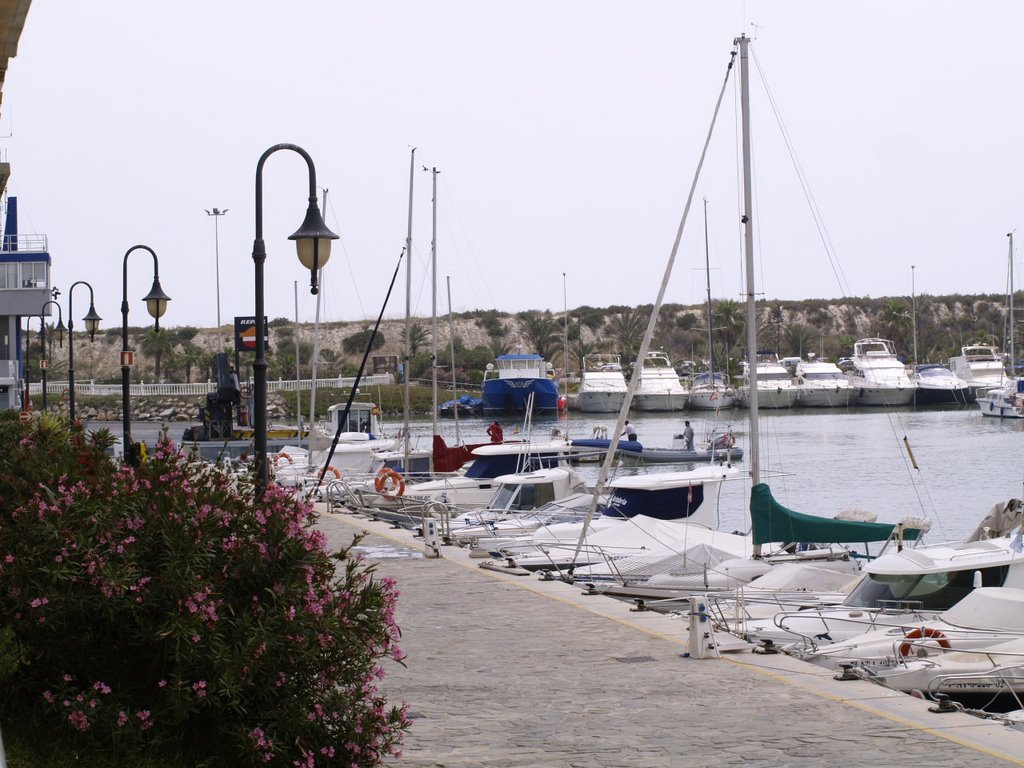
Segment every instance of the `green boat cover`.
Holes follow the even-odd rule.
[[[768,485],[763,482],[752,487],[750,506],[753,536],[753,543],[757,545],[775,542],[844,543],[860,543],[886,540],[892,535],[897,525],[891,524],[839,520],[796,512],[785,507],[775,500]],[[904,539],[916,540],[921,532],[917,529],[907,528],[903,532]]]

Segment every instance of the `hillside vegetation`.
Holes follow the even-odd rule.
[[[576,307],[567,314],[533,310],[510,314],[488,309],[462,313],[453,318],[456,376],[463,383],[479,383],[486,365],[503,352],[537,352],[558,367],[564,367],[567,345],[569,370],[578,370],[582,356],[595,352],[620,354],[626,364],[634,360],[653,306]],[[893,340],[899,353],[909,362],[913,359],[914,311],[906,298],[851,298],[841,300],[765,301],[758,304],[758,347],[786,356],[815,354],[832,360],[850,353],[855,339],[876,336]],[[917,348],[920,361],[944,362],[965,344],[980,341],[1006,347],[1006,297],[1001,295],[922,297],[916,299]],[[132,381],[204,381],[212,378],[212,355],[220,350],[231,352],[232,329],[181,327],[160,330],[130,329],[130,344],[137,353]],[[652,348],[666,351],[674,362],[708,360],[707,307],[670,304],[662,308]],[[321,323],[318,378],[354,375],[371,334],[372,322]],[[296,333],[298,334],[301,378],[310,378],[314,327],[280,318],[270,322],[269,378],[296,378]],[[85,334],[75,334],[75,368],[78,381],[119,383],[120,328],[102,329],[91,344]],[[713,304],[712,332],[716,365],[737,371],[736,361],[743,356],[746,336],[745,308],[741,302],[724,298]],[[405,357],[405,321],[384,321],[372,351],[378,365],[392,370],[395,362]],[[430,318],[415,318],[409,326],[409,354],[413,378],[429,378],[431,345]],[[450,341],[447,319],[438,321],[437,357],[442,381],[450,380]],[[61,349],[53,332],[47,334],[50,379],[66,376],[67,343]],[[33,380],[38,380],[39,339],[33,332],[30,365]],[[251,354],[241,355],[243,378],[250,372]]]

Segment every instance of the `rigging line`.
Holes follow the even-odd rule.
[[[743,206],[742,153],[741,126],[740,85],[738,77],[733,83],[734,115],[734,135],[733,140],[736,183],[736,210],[742,212]],[[739,267],[738,271],[739,283],[738,295],[743,296],[745,288],[745,255],[743,251],[744,236],[742,215],[735,220],[737,236],[736,241]]]
[[[328,455],[318,476],[316,486],[312,489],[314,494],[318,491],[332,459],[342,432],[348,421],[351,405],[358,392],[358,386],[363,374],[386,308],[396,282],[405,252],[404,246],[397,260],[395,269],[384,300],[382,304],[372,333],[369,338],[358,370],[351,387],[344,411],[340,414],[337,430],[332,442]],[[408,369],[404,372],[408,379]]]
[[[480,260],[474,249],[465,226],[446,182],[445,179],[441,179],[441,186],[448,200],[449,204],[442,213],[442,218],[444,218],[446,213],[450,210],[453,219],[458,225],[463,235],[467,247],[474,263],[479,267],[480,265]],[[498,307],[487,283],[485,281],[480,284],[483,291],[486,295],[491,306]],[[466,270],[471,279],[475,280],[477,274],[485,270],[471,268]]]
[[[363,306],[352,266],[352,260],[349,256],[343,235],[340,234],[343,230],[333,204],[333,198],[328,197],[328,205],[335,225],[334,230],[339,233],[338,243],[340,244],[345,261],[348,268],[355,296],[360,309],[360,317],[366,317],[366,313]]]
[[[637,354],[637,360],[644,360],[649,349],[665,294],[679,248],[685,226],[711,141],[723,99],[738,52],[734,45],[729,61],[707,134],[693,178],[656,299],[652,307],[647,326]],[[584,521],[570,568],[574,568],[576,560],[583,545],[591,520],[596,512],[599,496],[603,491],[617,451],[617,446],[624,427],[624,423],[640,380],[640,376],[632,376],[624,400],[619,412],[615,429],[611,437],[604,460],[601,465],[592,500]]]
[[[805,172],[797,155],[795,147],[783,120],[773,93],[757,56],[755,47],[751,46],[752,57],[787,149],[799,182],[803,191],[822,243],[843,297],[845,298],[850,294],[849,287],[838,256],[827,229]]]

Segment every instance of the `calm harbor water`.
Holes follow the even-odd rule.
[[[762,480],[769,482],[778,501],[800,512],[829,516],[847,508],[875,512],[880,522],[894,522],[906,515],[924,515],[933,521],[929,541],[960,539],[969,534],[992,505],[1021,495],[1024,482],[1024,422],[983,418],[975,405],[940,409],[838,409],[762,411],[759,421]],[[681,431],[684,417],[692,422],[699,441],[714,419],[703,411],[678,414],[638,414],[632,420],[641,443],[655,447],[671,447],[673,435]],[[574,438],[590,438],[596,427],[614,428],[614,415],[572,413],[568,417],[534,422],[533,438],[546,439],[554,428]],[[721,527],[726,530],[747,530],[746,506],[749,481],[725,485],[720,500]],[[740,447],[749,452],[747,411],[734,409],[719,416],[718,425],[732,427]],[[490,419],[459,420],[459,434],[465,442],[487,442],[485,431]],[[410,425],[415,440],[424,447],[430,446],[431,421],[417,418]],[[161,426],[156,423],[133,424],[133,437],[153,442]],[[630,473],[682,469],[688,465],[662,465],[617,470]],[[506,439],[523,436],[523,425],[503,418]],[[457,438],[453,420],[440,420],[439,431],[450,443]],[[169,428],[172,439],[179,441],[185,425],[176,423]],[[596,465],[583,466],[580,471],[590,480],[597,478]],[[912,466],[903,438],[907,438],[918,468]],[[89,427],[103,426],[120,435],[119,424],[94,424]],[[749,471],[750,463],[746,456],[737,465]],[[385,427],[395,430],[401,422],[391,421]]]

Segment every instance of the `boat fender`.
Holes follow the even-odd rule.
[[[927,627],[912,629],[906,636],[906,640],[902,642],[899,648],[899,657],[907,657],[910,653],[912,646],[911,640],[928,639],[935,639],[941,648],[948,649],[951,647],[943,632],[939,629]]]
[[[392,499],[396,496],[403,496],[405,489],[405,481],[402,475],[398,472],[390,468],[386,467],[379,471],[374,481],[374,486],[377,492],[381,493],[387,498]]]

